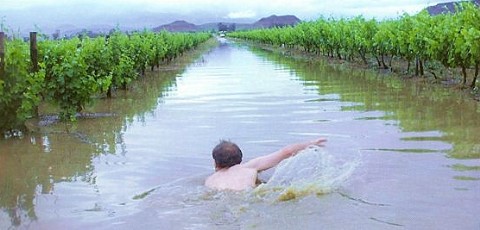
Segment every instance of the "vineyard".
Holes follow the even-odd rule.
[[[367,65],[371,62],[379,68],[392,70],[396,68],[406,72],[415,71],[415,76],[424,76],[427,71],[436,79],[444,71],[450,69],[458,69],[462,74],[462,86],[467,86],[469,77],[473,73],[469,87],[475,89],[479,73],[480,57],[480,9],[472,3],[462,3],[457,5],[457,13],[452,13],[430,16],[426,10],[412,16],[407,13],[396,19],[381,21],[373,19],[367,20],[361,16],[349,19],[331,19],[321,18],[315,21],[301,23],[294,27],[275,28],[231,33],[227,36],[278,46],[303,49],[305,52],[348,60],[357,59]],[[411,68],[412,63],[415,67]]]
[[[96,97],[103,95],[107,97],[112,97],[112,93],[117,89],[126,89],[128,84],[140,76],[144,75],[147,69],[153,69],[162,63],[170,61],[185,51],[193,48],[212,37],[207,33],[197,33],[193,34],[164,32],[156,33],[144,31],[130,34],[115,32],[107,36],[94,38],[80,37],[59,40],[39,39],[38,44],[35,33],[31,33],[30,44],[21,39],[15,38],[7,39],[4,32],[0,32],[0,118],[0,131],[6,131],[22,127],[24,121],[31,117],[38,116],[38,105],[43,102],[50,103],[58,106],[60,112],[59,117],[63,120],[75,120],[78,113]]]

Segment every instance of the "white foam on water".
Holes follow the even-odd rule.
[[[353,155],[346,159],[341,159],[333,154],[328,152],[324,148],[316,146],[311,146],[296,155],[283,161],[278,165],[270,179],[266,183],[261,185],[254,190],[254,194],[258,197],[283,201],[294,199],[303,196],[313,194],[319,195],[329,193],[336,189],[350,177],[355,169],[360,164],[360,159],[358,155]]]

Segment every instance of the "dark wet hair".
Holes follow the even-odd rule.
[[[239,147],[234,143],[229,141],[221,140],[221,142],[214,148],[212,152],[212,156],[214,159],[217,167],[223,168],[230,167],[237,164],[240,164],[242,160],[242,153]]]

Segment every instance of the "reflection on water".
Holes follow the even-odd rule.
[[[34,203],[35,199],[38,194],[49,194],[54,192],[56,183],[78,181],[83,181],[87,183],[91,183],[90,177],[92,172],[91,165],[91,153],[95,153],[96,149],[92,145],[79,143],[75,138],[69,136],[57,135],[41,136],[43,135],[34,135],[20,139],[2,141],[2,153],[0,156],[0,184],[1,204],[2,210],[6,211],[13,225],[20,225],[23,221],[36,220],[36,213],[34,207]],[[76,149],[66,148],[62,146],[75,145]]]
[[[296,60],[280,55],[224,41],[207,52],[187,55],[136,82],[129,92],[118,92],[115,99],[102,99],[89,109],[91,113],[106,114],[102,117],[83,119],[75,124],[54,124],[39,128],[36,133],[0,141],[0,229],[16,228],[63,229],[67,228],[126,229],[138,228],[153,229],[213,229],[217,228],[238,229],[316,229],[320,226],[330,229],[379,229],[404,227],[425,229],[434,226],[455,229],[475,229],[478,225],[480,193],[480,147],[478,137],[480,126],[480,109],[478,104],[441,88],[408,82],[366,71],[355,71],[339,66],[333,67],[322,62]],[[275,171],[270,169],[260,175],[262,180],[271,182],[254,190],[241,193],[208,191],[202,181],[214,170],[210,150],[222,138],[230,139],[240,145],[247,160],[276,150],[286,144],[319,136],[328,137],[328,143],[324,150],[299,158],[293,158]],[[309,185],[317,186],[313,191],[305,188]],[[270,188],[275,183],[284,185]]]
[[[55,185],[65,182],[73,184],[84,184],[84,187],[74,193],[80,193],[84,190],[96,190],[96,177],[93,172],[95,167],[94,158],[107,154],[118,154],[122,155],[126,153],[126,146],[123,137],[123,133],[130,124],[137,122],[143,123],[146,116],[154,110],[165,91],[174,84],[175,77],[193,58],[198,57],[198,53],[194,53],[187,57],[177,60],[178,62],[167,67],[161,67],[160,72],[151,73],[134,83],[128,92],[119,91],[114,99],[103,99],[98,101],[88,110],[100,114],[115,114],[111,116],[81,119],[76,123],[72,124],[56,123],[43,127],[36,127],[39,133],[27,134],[17,139],[12,138],[0,141],[0,206],[6,216],[0,216],[0,228],[2,229],[6,226],[23,226],[37,220],[36,207],[35,203],[41,194],[56,194]],[[96,203],[94,208],[86,209],[91,211],[99,208]],[[34,120],[29,122],[33,124],[44,122]]]
[[[429,83],[417,83],[374,73],[369,70],[361,71],[349,69],[341,66],[333,66],[320,63],[299,62],[293,59],[286,59],[282,55],[267,53],[257,49],[252,49],[257,53],[282,65],[287,66],[299,76],[307,87],[316,86],[310,90],[318,91],[319,95],[328,97],[316,100],[331,100],[331,95],[338,95],[334,100],[353,102],[353,104],[342,107],[344,111],[361,111],[365,113],[375,111],[383,111],[373,116],[363,116],[357,119],[371,120],[378,119],[391,121],[400,127],[402,132],[407,133],[402,139],[406,141],[444,141],[452,144],[452,148],[443,149],[451,157],[463,159],[467,158],[476,159],[480,158],[480,106],[478,102],[469,99],[468,95],[454,93],[450,90],[435,86]],[[431,152],[429,148],[424,152]],[[440,149],[432,149],[437,152]]]

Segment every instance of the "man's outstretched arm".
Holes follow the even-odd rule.
[[[286,146],[279,150],[270,154],[253,159],[243,164],[243,167],[252,168],[258,170],[256,171],[261,171],[266,170],[275,166],[279,164],[283,160],[292,156],[293,156],[300,151],[311,145],[322,146],[325,141],[326,143],[326,138],[319,138],[314,140],[298,143],[293,144]]]

